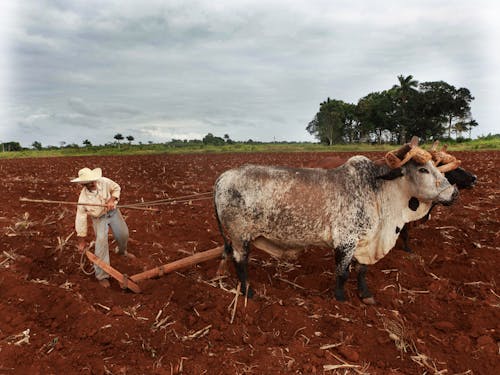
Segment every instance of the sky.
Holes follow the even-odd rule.
[[[442,80],[458,88],[467,87],[475,98],[471,105],[473,118],[479,123],[472,136],[500,133],[497,117],[500,100],[500,2],[493,0],[404,0],[341,1],[337,0],[170,0],[166,1],[86,0],[2,0],[0,4],[0,142],[16,141],[26,148],[36,141],[44,145],[82,144],[87,139],[93,144],[113,143],[115,134],[134,137],[134,143],[165,142],[175,139],[201,139],[208,133],[238,141],[316,141],[305,129],[327,97],[356,104],[359,99],[372,92],[386,90],[397,84],[397,75],[412,76],[419,82]]]

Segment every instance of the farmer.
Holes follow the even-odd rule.
[[[91,216],[94,232],[96,237],[95,242],[95,255],[102,259],[106,264],[110,263],[108,239],[108,226],[111,227],[114,237],[118,245],[117,249],[117,253],[132,258],[136,257],[132,254],[127,252],[127,245],[129,234],[128,228],[117,206],[120,195],[121,188],[117,183],[108,178],[102,176],[102,172],[101,168],[96,168],[92,170],[88,168],[84,168],[79,170],[77,178],[70,181],[83,186],[79,196],[75,222],[75,228],[79,239],[78,248],[82,253],[86,247],[87,225],[87,216]],[[101,286],[107,288],[110,286],[108,274],[98,266],[94,265],[95,275]]]

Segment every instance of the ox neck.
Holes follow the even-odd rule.
[[[378,200],[378,216],[377,223],[379,224],[358,241],[356,250],[354,255],[358,262],[365,264],[374,264],[384,257],[394,246],[401,230],[406,223],[417,220],[425,216],[428,212],[433,202],[419,202],[418,208],[414,209],[410,208],[409,202],[412,197],[408,193],[407,185],[403,177],[397,180],[392,180],[383,184]]]
[[[386,182],[382,188],[381,201],[381,205],[383,212],[385,208],[394,208],[396,212],[387,212],[391,218],[397,218],[404,223],[418,220],[424,217],[428,212],[432,206],[432,201],[423,201],[419,199],[417,208],[411,208],[409,203],[411,198],[415,198],[409,193],[407,176],[400,177],[402,178]]]

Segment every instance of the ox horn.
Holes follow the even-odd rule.
[[[419,138],[417,136],[413,136],[410,141],[410,147],[412,148],[417,147],[419,142]]]
[[[447,172],[455,169],[458,168],[461,163],[461,160],[458,160],[458,159],[454,161],[447,164],[442,165],[436,168],[442,173],[446,173]]]
[[[437,150],[437,148],[440,142],[438,141],[440,140],[436,140],[436,142],[435,140],[430,150],[430,152],[436,152]]]
[[[408,157],[409,152],[418,144],[418,137],[412,137],[411,142],[405,144],[398,149],[387,153],[384,158],[387,164],[391,169],[395,169],[400,167],[406,163],[412,156]]]
[[[443,173],[456,169],[460,165],[461,161],[456,159],[456,158],[448,153],[447,150],[448,145],[444,144],[440,151],[436,150],[439,141],[435,141],[430,151],[434,165],[438,168],[439,171]]]
[[[435,140],[430,150],[428,151],[430,152],[432,156],[433,164],[436,166],[438,166],[441,161],[441,157],[439,157],[439,153],[437,150],[437,148],[440,142],[438,141],[440,140]]]
[[[397,150],[387,153],[385,157],[386,164],[392,169],[399,168],[408,162],[412,157],[418,164],[424,164],[428,161],[432,159],[431,154],[418,146],[419,139],[415,136],[413,136],[410,143],[406,144]]]

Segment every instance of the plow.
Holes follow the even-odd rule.
[[[217,258],[221,258],[224,246],[218,246],[169,263],[158,266],[130,276],[119,271],[88,250],[83,250],[90,262],[106,271],[110,276],[118,282],[122,289],[129,290],[135,293],[141,293],[141,289],[137,282],[149,279],[160,277],[178,270]],[[118,205],[118,208],[131,209],[158,212],[158,208],[150,208],[153,206],[168,204],[185,203],[200,200],[211,199],[212,192],[206,192],[197,194],[146,202],[135,203],[126,205]],[[80,203],[72,202],[41,199],[20,198],[20,202],[25,202],[49,204],[78,205]],[[100,206],[105,207],[105,205],[85,203],[88,206]]]
[[[85,251],[87,257],[90,261],[104,270],[119,283],[122,289],[128,289],[135,293],[140,293],[141,289],[137,283],[137,282],[149,279],[160,277],[169,273],[198,264],[222,256],[223,246],[219,246],[202,252],[197,253],[187,257],[153,268],[131,276],[122,273],[104,262],[94,254],[88,250]]]

